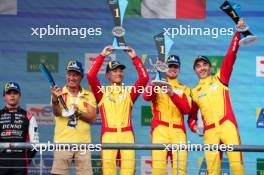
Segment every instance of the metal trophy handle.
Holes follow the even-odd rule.
[[[168,67],[166,63],[166,59],[171,48],[173,44],[173,42],[168,36],[164,35],[164,32],[162,32],[154,36],[154,40],[158,51],[158,57],[156,62],[154,65],[151,61],[151,64],[156,71],[157,71],[156,75],[155,80],[152,80],[153,85],[156,86],[171,86],[168,82],[166,72],[168,71]]]
[[[129,50],[127,46],[126,45],[124,37],[125,33],[125,29],[122,26],[123,21],[125,14],[126,8],[128,4],[128,1],[126,0],[108,0],[108,4],[111,10],[114,21],[115,26],[112,30],[112,32],[115,37],[114,36],[113,47],[114,49],[127,50]]]
[[[220,9],[224,11],[236,24],[236,30],[240,32],[241,32],[244,37],[244,38],[239,41],[239,44],[242,46],[247,46],[251,45],[259,41],[258,37],[254,36],[249,30],[249,26],[245,25],[241,26],[238,25],[238,22],[240,18],[240,5],[236,3],[229,1],[225,1],[220,7]]]
[[[72,107],[69,109],[66,104],[62,96],[59,96],[58,99],[61,104],[63,107],[62,115],[63,117],[67,117],[69,118],[68,125],[70,127],[75,127],[77,124],[77,116],[75,115],[75,111],[73,107]],[[40,71],[43,75],[50,85],[52,87],[56,86],[56,84],[50,72],[44,64],[41,64],[39,65]]]

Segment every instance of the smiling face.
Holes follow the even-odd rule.
[[[8,107],[17,107],[19,106],[19,102],[21,95],[20,97],[20,93],[14,90],[9,90],[11,91],[6,92],[4,96],[4,100],[5,100],[7,108]]]
[[[67,87],[74,88],[76,88],[80,86],[80,83],[82,79],[82,76],[79,72],[75,71],[67,71],[66,75]]]
[[[123,79],[124,77],[124,73],[122,69],[121,68],[118,68],[114,69],[107,73],[106,76],[108,79],[110,84],[122,84]]]
[[[176,79],[178,77],[180,70],[180,66],[175,64],[172,64],[168,66],[168,70],[166,74],[169,79]]]
[[[203,60],[198,60],[200,61],[197,61],[194,68],[195,68],[195,72],[200,79],[202,79],[206,78],[211,75],[212,68],[210,64],[207,62]]]

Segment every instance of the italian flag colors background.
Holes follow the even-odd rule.
[[[204,19],[206,16],[206,0],[129,0],[127,12],[128,17],[129,16],[140,16],[144,18],[167,18],[188,19]]]

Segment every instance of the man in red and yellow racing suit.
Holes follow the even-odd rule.
[[[97,77],[97,74],[106,56],[110,55],[113,50],[113,46],[106,46],[98,57],[97,57],[95,62],[90,69],[88,73],[88,81],[95,96],[100,110],[102,121],[102,128],[101,143],[134,143],[134,135],[132,129],[131,111],[134,103],[140,94],[140,87],[143,92],[149,78],[146,70],[140,59],[136,55],[134,49],[130,48],[127,52],[133,62],[139,77],[135,84],[131,87],[122,86],[122,82],[124,77],[123,69],[125,69],[125,66],[116,61],[110,61],[106,68],[106,77],[108,78],[110,86],[102,87]],[[116,161],[117,155],[121,160],[121,164],[120,175],[131,175],[135,173],[135,150],[102,150],[102,167],[104,175],[116,175]]]
[[[167,61],[168,69],[167,76],[168,82],[172,85],[167,89],[167,93],[161,91],[163,90],[156,88],[159,86],[154,86],[151,84],[147,87],[143,95],[144,99],[152,102],[152,109],[153,117],[151,125],[151,134],[152,138],[151,140],[153,144],[186,144],[186,132],[184,124],[184,114],[189,113],[191,107],[190,88],[186,86],[179,83],[177,79],[180,71],[180,61],[179,57],[175,55],[171,55]],[[168,156],[171,156],[172,168],[172,174],[176,175],[185,175],[186,171],[187,151],[179,151],[179,156],[177,151],[172,152],[167,150],[152,150],[152,175],[166,175],[167,161]]]
[[[195,59],[193,67],[200,80],[198,84],[191,90],[192,106],[188,120],[189,126],[193,132],[199,132],[196,122],[198,109],[200,109],[204,126],[204,144],[231,144],[240,145],[240,138],[238,130],[238,126],[232,109],[229,94],[229,88],[228,86],[233,67],[236,57],[237,52],[239,47],[240,33],[236,32],[232,40],[231,44],[219,70],[214,76],[210,75],[212,69],[210,60],[204,56],[199,56]],[[221,162],[222,152],[209,151],[205,151],[205,155],[208,175],[220,175],[221,171]],[[232,175],[244,175],[244,169],[242,159],[242,154],[239,152],[227,152],[227,154],[232,172]]]

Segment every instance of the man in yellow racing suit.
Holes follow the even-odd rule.
[[[167,79],[171,86],[166,89],[167,93],[164,92],[152,84],[148,85],[143,95],[144,99],[152,102],[152,109],[153,117],[151,125],[151,140],[153,144],[186,144],[186,132],[184,124],[184,114],[189,113],[191,107],[190,88],[184,85],[180,84],[177,79],[180,71],[180,65],[181,65],[179,57],[175,55],[171,55],[167,60],[168,70],[166,74],[167,75]],[[168,156],[170,156],[172,164],[172,174],[176,175],[186,175],[186,171],[187,151],[179,151],[179,156],[177,151],[159,150],[152,150],[152,175],[166,175],[167,161]]]

